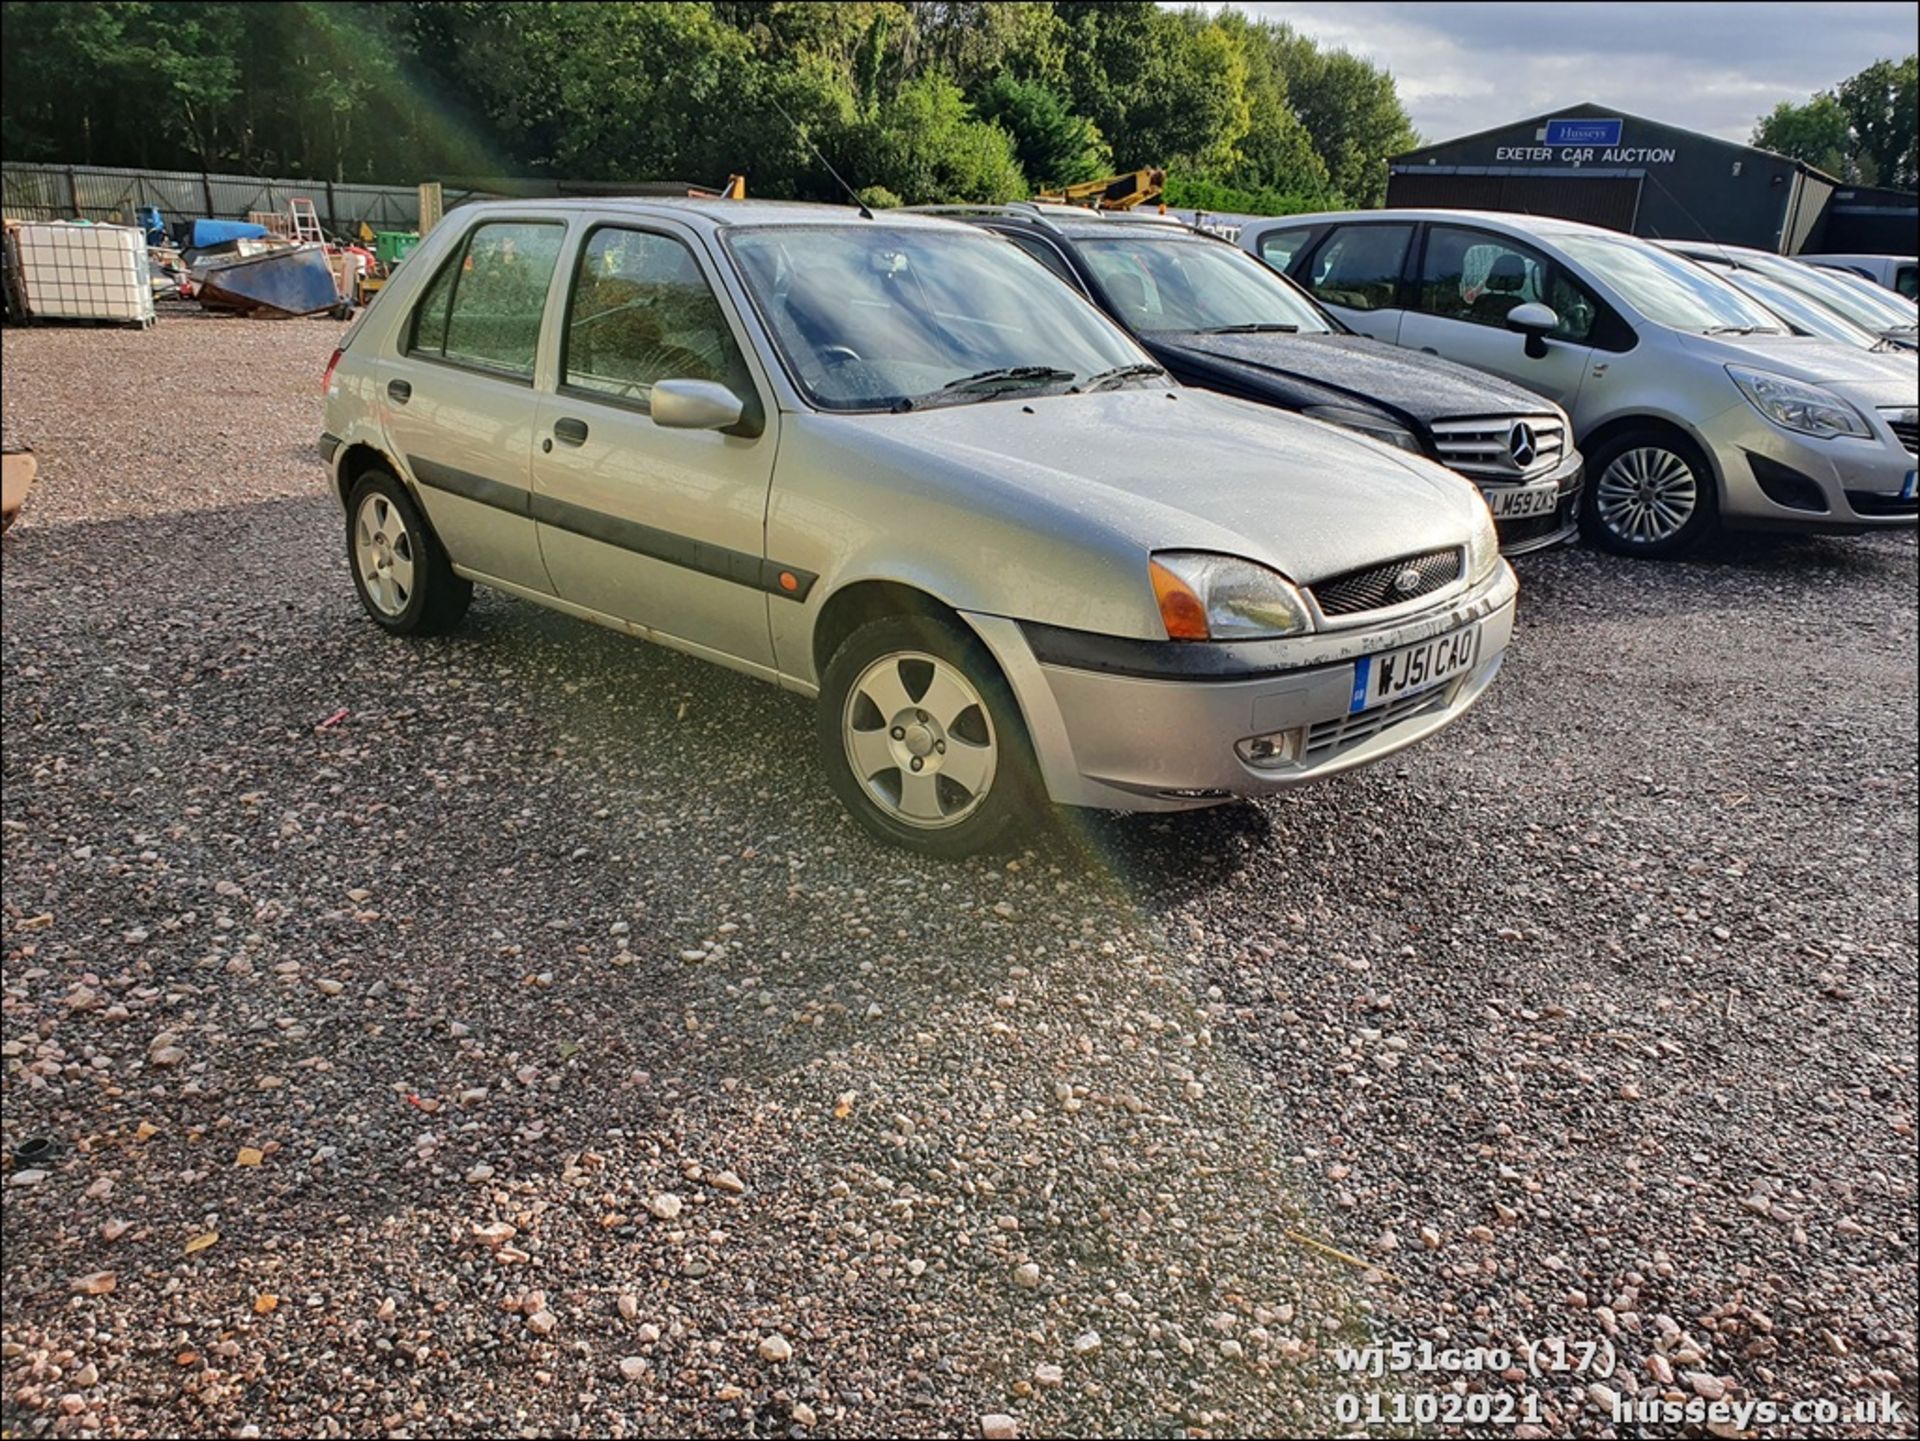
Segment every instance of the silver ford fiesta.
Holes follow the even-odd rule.
[[[346,515],[346,553],[364,609],[390,633],[443,631],[461,620],[476,581],[817,696],[821,764],[851,814],[876,835],[930,854],[965,855],[997,841],[1043,797],[1067,805],[1170,811],[1275,791],[1379,759],[1444,728],[1486,691],[1511,635],[1516,588],[1479,492],[1443,467],[1327,424],[1178,385],[1102,314],[1002,242],[953,221],[793,204],[619,200],[465,205],[438,226],[344,341],[327,372],[324,455]]]

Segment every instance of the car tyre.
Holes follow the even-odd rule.
[[[936,858],[957,860],[1001,845],[1018,825],[1041,813],[1047,798],[1014,695],[985,646],[959,623],[932,616],[897,616],[871,621],[855,630],[839,647],[824,671],[816,729],[821,757],[833,790],[855,819],[878,839]]]
[[[405,485],[387,470],[371,469],[360,474],[349,496],[346,524],[346,550],[356,590],[367,614],[387,631],[405,635],[438,634],[454,628],[463,618],[472,600],[472,582],[455,574],[446,554]]]
[[[1668,559],[1684,554],[1718,527],[1718,500],[1714,473],[1703,452],[1690,440],[1667,429],[1648,427],[1616,433],[1589,455],[1581,503],[1581,528],[1588,542],[1617,554],[1646,559]]]

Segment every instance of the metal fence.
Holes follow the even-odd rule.
[[[0,166],[0,209],[7,218],[39,220],[84,219],[97,222],[133,224],[137,206],[158,205],[167,222],[201,217],[243,220],[254,210],[286,213],[290,198],[310,198],[323,227],[333,235],[351,236],[363,221],[374,230],[417,230],[419,215],[418,188],[180,171],[164,171],[6,162]],[[444,198],[447,208],[486,192],[449,187]]]

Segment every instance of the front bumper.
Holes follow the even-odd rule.
[[[1795,435],[1770,425],[1745,403],[1716,417],[1703,429],[1722,477],[1722,518],[1730,528],[1856,534],[1872,530],[1914,528],[1920,509],[1907,479],[1915,472],[1916,457],[1892,437],[1824,439]]]
[[[1192,654],[1181,675],[1140,673],[1149,668],[1097,660],[1083,666],[1041,658],[1059,648],[1043,632],[1000,617],[966,616],[997,656],[1021,706],[1050,795],[1058,803],[1124,810],[1181,810],[1280,791],[1382,759],[1452,724],[1484,693],[1500,669],[1512,632],[1518,583],[1504,563],[1489,580],[1433,610],[1375,628],[1332,632],[1288,642],[1259,643],[1261,656],[1295,654],[1300,661],[1244,675],[1233,671],[1250,647],[1137,643],[1137,653]],[[1482,629],[1474,667],[1441,687],[1355,714],[1349,712],[1359,658],[1419,643],[1475,623]],[[1296,761],[1271,768],[1249,763],[1236,749],[1236,742],[1285,731],[1297,735]]]

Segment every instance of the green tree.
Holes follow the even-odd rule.
[[[1847,174],[1852,143],[1847,113],[1832,94],[1817,94],[1804,104],[1783,101],[1757,123],[1752,135],[1753,145],[1802,161],[1839,177]]]
[[[1881,59],[1830,90],[1819,92],[1803,103],[1782,101],[1756,123],[1751,143],[1806,162],[1850,182],[1912,189],[1920,178],[1920,164],[1916,160],[1916,132],[1920,130],[1920,107],[1916,94],[1916,55],[1897,62]]]
[[[1419,142],[1389,73],[1345,51],[1321,51],[1312,41],[1283,24],[1268,27],[1268,41],[1276,68],[1285,77],[1288,100],[1324,165],[1330,185],[1346,205],[1364,207],[1380,205],[1385,195],[1388,157],[1414,147]]]
[[[862,118],[847,139],[851,165],[840,167],[854,186],[884,187],[907,203],[996,203],[1020,198],[1029,193],[1010,136],[996,125],[975,119],[959,88],[941,73],[932,72],[906,82],[870,115]]]
[[[1118,3],[1064,3],[1056,6],[1067,28],[1066,73],[1073,108],[1093,121],[1111,148],[1116,164],[1125,170],[1154,164],[1208,170],[1231,167],[1251,123],[1246,98],[1246,61],[1238,45],[1219,25],[1198,12],[1172,12],[1143,0],[1122,0]]]
[[[1263,209],[1244,213],[1291,213],[1333,201],[1327,167],[1304,124],[1293,110],[1285,71],[1281,67],[1271,25],[1250,20],[1240,11],[1223,11],[1216,22],[1238,44],[1247,62],[1246,91],[1251,128],[1239,144],[1240,159],[1225,178],[1228,184],[1264,198],[1269,206],[1283,194],[1289,201],[1285,210]],[[1204,208],[1231,209],[1229,205],[1209,204]]]
[[[1837,104],[1845,113],[1852,132],[1854,161],[1863,181],[1911,190],[1920,179],[1920,166],[1916,162],[1916,131],[1920,128],[1920,108],[1916,94],[1917,57],[1911,54],[1901,61],[1879,60],[1843,82],[1836,91]]]
[[[1112,169],[1112,156],[1093,123],[1071,111],[1063,98],[1041,81],[1017,79],[1010,71],[1001,71],[976,94],[973,102],[980,118],[996,124],[1012,137],[1018,164],[1034,187],[1044,189],[1100,177]]]

